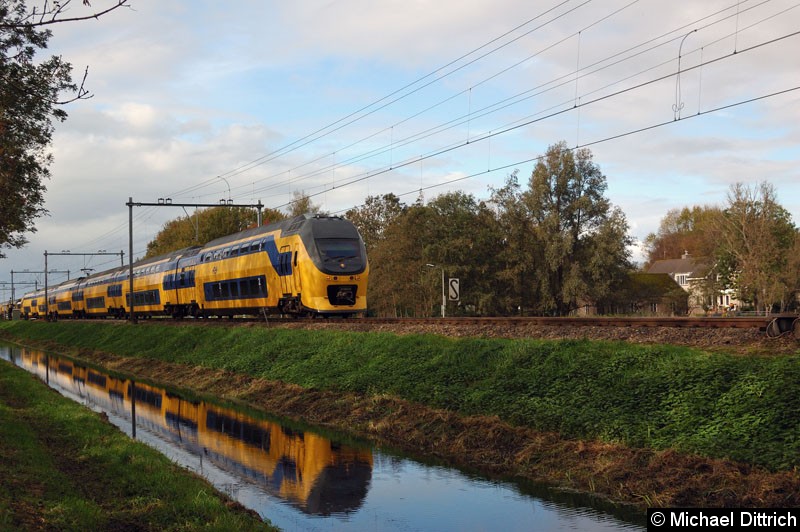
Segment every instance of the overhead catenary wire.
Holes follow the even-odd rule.
[[[478,116],[485,116],[521,102],[565,84],[555,84],[560,80],[574,80],[583,78],[668,44],[682,38],[682,34],[664,42],[608,64],[603,64],[623,54],[640,48],[674,33],[684,31],[688,27],[730,10],[736,6],[730,6],[704,17],[690,24],[686,24],[664,33],[659,36],[633,46],[590,64],[577,71],[586,70],[583,74],[569,73],[545,82],[535,87],[499,101],[467,115],[453,119],[443,124],[397,141],[393,141],[390,145],[376,148],[363,154],[346,159],[340,160],[338,168],[365,160],[371,157],[380,155],[395,147],[407,144],[416,136],[417,140],[427,137],[429,132],[434,131],[440,132],[450,128],[443,127],[449,124],[454,128]],[[262,187],[257,189],[253,188],[253,192],[265,192],[295,182],[295,183],[331,170],[330,165],[306,174],[296,174],[289,180]],[[515,64],[518,65],[555,46],[572,38],[600,21],[595,21],[576,32],[561,39],[529,56],[524,60]],[[391,127],[396,126],[459,95],[465,94],[469,89],[465,89],[459,93],[437,103],[403,120],[394,123]],[[694,29],[694,31],[702,30],[737,16],[733,14]],[[327,158],[327,154],[292,168],[292,173],[319,160]],[[362,141],[375,136],[381,132],[376,132],[339,150],[346,149]],[[775,14],[750,25],[747,29],[779,15]],[[746,11],[759,7],[771,1],[766,0],[750,7]],[[281,172],[264,178],[258,181],[265,181],[287,172]],[[498,72],[482,80],[479,84],[497,76]],[[234,188],[252,187],[257,181]],[[604,20],[623,9],[622,8],[600,19]],[[537,92],[532,91],[554,84],[548,89]],[[795,5],[783,11],[782,13],[799,6]],[[694,50],[686,53],[692,53],[698,50]],[[624,7],[628,7],[633,4],[628,4]],[[599,65],[604,65],[597,68],[593,68]],[[616,83],[612,83],[607,86],[612,86]],[[627,77],[619,81],[631,78]],[[505,68],[502,72],[509,70]]]
[[[266,159],[273,156],[286,153],[290,148],[293,150],[308,144],[309,139],[317,140],[322,133],[329,134],[331,129],[337,126],[333,131],[341,129],[340,125],[344,122],[357,117],[356,119],[348,123],[348,125],[373,113],[379,109],[373,109],[365,114],[361,114],[409,89],[487,47],[544,16],[569,2],[571,0],[564,0],[558,4],[481,45],[423,76],[380,98],[294,141],[234,169],[208,179],[197,186],[201,186],[212,182],[222,176],[228,177],[234,175],[241,170],[255,164],[259,164]],[[196,190],[194,186],[172,193],[177,195]],[[521,36],[493,50],[492,53],[518,40]],[[419,90],[419,88],[391,101],[393,103]],[[441,79],[454,73],[464,67],[451,71],[437,79]],[[577,7],[587,4],[593,0],[586,0]],[[574,8],[567,12],[571,12],[578,8]],[[527,31],[523,36],[531,33]]]
[[[797,91],[800,91],[800,85],[766,94],[699,112],[696,114],[672,120],[664,121],[581,144],[574,147],[567,147],[566,150],[573,151],[622,138],[667,126],[674,125],[680,122],[747,104]],[[483,175],[513,168],[529,163],[541,161],[545,156],[539,155],[526,159],[517,161],[460,177],[421,187],[401,193],[395,194],[398,198],[419,193]],[[338,214],[349,211],[352,207],[334,212]],[[362,204],[355,207],[364,206]]]
[[[349,159],[338,159],[337,157],[336,166],[328,166],[328,171],[335,170],[335,169],[343,167],[345,162]],[[152,212],[137,214],[137,220],[145,220],[149,218],[155,213],[155,209]],[[337,181],[336,188],[340,188],[347,185],[343,183],[345,178],[346,179],[343,175],[341,183],[337,172]],[[495,136],[501,132],[500,128],[496,128],[495,126],[492,126],[492,134],[488,137],[490,138]],[[399,147],[402,140],[393,139],[393,141],[390,145],[390,147],[395,148]],[[298,182],[305,177],[303,174],[299,174],[294,177],[294,182]],[[467,115],[468,119],[472,118],[473,120],[477,115],[472,112]],[[412,160],[409,164],[413,164],[415,162],[419,161],[421,165],[422,160],[421,158],[417,158]],[[395,168],[399,168],[399,162],[396,164],[391,164]],[[212,181],[218,180],[218,176],[213,177],[215,178],[211,178],[211,182]],[[327,155],[321,156],[321,159],[324,159],[325,157],[329,157],[329,154],[325,154]],[[374,171],[370,176],[378,175]],[[243,186],[251,187],[251,184],[249,183]],[[113,229],[105,234],[113,233]],[[575,79],[575,73],[572,73],[573,79]],[[254,195],[257,191],[254,189],[252,192]],[[757,5],[762,5],[766,2],[763,2]],[[476,142],[476,140],[472,140],[472,144]],[[123,223],[122,228],[127,227]],[[242,187],[231,187],[235,189]],[[474,110],[475,113],[480,110]],[[95,241],[100,239],[99,236]],[[737,31],[741,30],[737,27]],[[554,114],[548,116],[556,116]],[[523,123],[520,127],[524,127]],[[446,153],[444,152],[437,152],[440,153]],[[225,173],[224,176],[229,174]],[[737,52],[741,54],[741,51]],[[589,101],[584,103],[590,103]],[[236,197],[242,197],[241,195]],[[730,9],[729,7],[725,9]],[[466,56],[470,54],[465,54]],[[739,14],[737,11],[737,15]],[[744,12],[744,10],[741,11]],[[707,63],[702,63],[705,64]],[[284,204],[287,205],[289,204]]]
[[[472,144],[528,126],[540,121],[570,112],[599,102],[673,77],[677,74],[673,72],[609,94],[601,96],[572,107],[566,107],[545,116],[525,121],[519,124],[507,127],[482,136],[473,138]],[[447,153],[454,150],[467,146],[466,141],[455,144],[424,155],[393,164],[391,168],[385,167],[381,169],[340,184],[339,188],[354,184],[387,172]],[[739,55],[800,35],[800,31],[796,31],[719,57],[707,61],[684,69],[683,73],[689,71]],[[291,205],[291,203],[285,203],[272,208],[281,208]],[[314,197],[326,191],[310,194],[309,197]]]
[[[525,36],[529,35],[535,31],[540,29],[568,14],[573,12],[589,3],[592,0],[586,0],[578,5],[550,20],[499,46],[442,75],[407,93],[369,112],[371,114],[401,100],[406,97],[416,93],[425,88],[430,86],[434,83],[441,80],[486,57],[502,49]],[[273,160],[279,155],[277,150],[256,160],[258,164],[254,166],[243,165],[231,172],[237,172],[230,175],[237,175],[264,163]],[[633,0],[632,2],[597,20],[588,25],[584,29],[589,28],[605,20],[638,2],[640,0]],[[465,58],[486,46],[485,45],[467,54],[466,54],[433,72],[433,74],[448,67]],[[344,127],[351,124],[369,115],[364,115],[358,118],[339,126],[332,130],[326,132],[325,135],[341,130]],[[524,25],[521,25],[516,28],[487,43],[490,44],[511,33]],[[501,72],[479,82],[474,86],[478,86],[502,73]],[[300,147],[305,146],[323,137],[320,136],[303,143]],[[427,79],[432,73],[408,85],[404,88],[408,87],[422,80]],[[398,124],[394,124],[383,129],[383,131],[391,130]],[[552,9],[530,20],[526,24],[542,16],[552,10]],[[471,87],[460,92],[459,95],[464,94],[471,91]],[[379,102],[384,100],[389,97],[395,95],[398,91],[395,92],[386,97],[379,100]],[[454,95],[444,100],[449,101],[458,96]],[[439,103],[426,109],[429,110],[439,105],[444,102]],[[352,113],[345,118],[351,118],[355,113]],[[317,160],[327,157],[323,154]],[[368,138],[374,137],[378,132],[369,136]],[[310,137],[307,136],[300,140],[305,140]],[[398,123],[403,123],[409,119],[406,119]],[[570,37],[558,41],[562,42]],[[343,119],[336,122],[338,125]],[[558,6],[562,5],[567,2],[563,2]],[[205,182],[210,183],[212,179]],[[519,65],[512,65],[512,68]],[[267,157],[271,157],[268,159],[263,159]],[[306,166],[307,163],[300,166]],[[557,43],[550,47],[559,44]],[[418,114],[413,116],[420,116]],[[318,130],[316,133],[322,130]]]

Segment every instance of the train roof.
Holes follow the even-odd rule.
[[[301,233],[302,237],[309,233],[322,238],[341,236],[358,238],[357,231],[350,221],[345,221],[342,217],[313,214],[304,214],[266,225],[249,229],[236,233],[215,239],[207,243],[203,248],[210,248],[280,230],[282,235]],[[352,227],[352,231],[347,230]]]

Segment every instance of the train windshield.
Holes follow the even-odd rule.
[[[358,259],[361,255],[361,248],[359,239],[317,239],[316,244],[323,262],[334,261],[342,261],[348,259]]]

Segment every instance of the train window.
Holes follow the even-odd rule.
[[[230,295],[233,299],[239,296],[239,286],[238,281],[234,281],[230,282]]]
[[[258,252],[259,248],[259,244],[256,240],[256,242],[251,242],[250,245],[249,252],[252,253]]]
[[[324,261],[330,260],[335,261],[351,258],[360,258],[360,245],[358,239],[317,239],[316,244],[321,256]]]
[[[230,254],[231,256],[235,256],[239,255],[239,246],[237,245],[232,248]]]
[[[221,283],[214,283],[212,287],[212,294],[215,299],[217,299],[221,297]]]
[[[220,258],[221,252],[220,250],[215,250],[214,253],[213,258],[216,260]]]
[[[260,277],[255,279],[251,279],[250,284],[251,294],[263,297],[266,296],[266,286],[262,282],[262,278]]]
[[[221,287],[221,296],[222,298],[226,298],[230,296],[229,284],[227,283],[220,283]]]
[[[89,298],[86,301],[86,305],[88,309],[92,309],[105,308],[104,297],[100,296],[101,297]]]

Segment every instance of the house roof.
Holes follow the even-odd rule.
[[[705,276],[708,270],[708,265],[701,259],[696,259],[690,256],[684,256],[683,258],[677,259],[670,259],[655,261],[650,267],[647,272],[652,274],[661,273],[665,273],[674,277],[677,274],[687,274],[687,278],[701,278]]]

